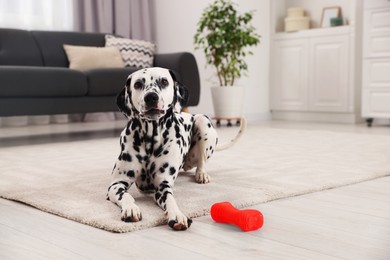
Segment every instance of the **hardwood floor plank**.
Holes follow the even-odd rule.
[[[67,259],[71,260],[76,259],[89,259],[71,251],[65,249],[49,241],[45,241],[37,238],[33,236],[28,235],[22,232],[9,227],[3,224],[0,224],[0,259],[9,260],[34,259],[34,260],[47,259]]]
[[[322,254],[314,251],[282,243],[259,236],[254,235],[262,232],[261,230],[253,232],[243,232],[234,226],[213,223],[209,217],[196,218],[192,227],[186,232],[169,232],[164,228],[154,228],[153,231],[143,231],[137,232],[148,238],[169,243],[173,246],[189,250],[193,250],[202,255],[202,259],[206,258],[219,259],[230,259],[234,258],[245,259],[337,259],[326,254]]]
[[[274,203],[266,204],[260,209],[271,217],[275,215],[302,222],[325,227],[330,229],[334,229],[358,235],[367,236],[375,240],[381,240],[385,239],[390,241],[390,221],[387,219],[348,211],[336,210],[329,205],[317,200],[306,199],[292,200],[287,203]]]
[[[303,248],[325,254],[344,259],[387,259],[390,254],[390,250],[386,248],[386,242],[380,243],[380,241],[375,240],[362,236],[334,229],[332,229],[316,224],[311,224],[273,215],[269,215],[267,223],[269,226],[270,232],[264,233],[264,238],[272,239],[278,242]]]
[[[340,210],[354,212],[360,214],[364,214],[369,215],[375,217],[379,217],[387,219],[390,219],[390,203],[385,201],[369,198],[365,198],[363,197],[357,198],[352,194],[339,193],[337,190],[333,193],[327,193],[321,194],[317,193],[315,194],[311,194],[306,198],[314,199],[319,201],[328,207],[330,207],[336,210]]]
[[[375,180],[361,183],[357,186],[358,185],[353,185],[347,186],[342,189],[336,189],[333,194],[347,194],[355,198],[362,198],[382,201],[385,202],[390,203],[390,182],[386,182],[386,180],[390,180],[389,176],[384,178],[380,178],[384,180]]]
[[[64,249],[71,251],[82,257],[90,259],[128,259],[132,258],[145,259],[157,259],[162,255],[167,256],[159,259],[167,259],[181,255],[186,255],[190,259],[199,259],[199,254],[172,246],[167,242],[165,246],[163,241],[158,241],[154,243],[149,238],[145,238],[135,232],[123,234],[112,233],[98,229],[62,218],[48,213],[43,212],[22,204],[0,199],[0,224],[9,228],[17,230],[27,236],[31,236],[30,240],[39,240],[48,243],[48,248],[52,249],[51,245],[55,246],[59,245]],[[0,241],[8,235],[0,237]],[[173,232],[168,229],[164,232]],[[49,253],[46,257],[51,258]],[[71,259],[78,259],[74,257]]]

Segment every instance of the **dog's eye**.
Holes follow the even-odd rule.
[[[166,78],[162,78],[160,81],[161,86],[163,87],[167,87],[169,84],[168,80]]]
[[[134,89],[138,90],[142,88],[143,87],[143,83],[139,81],[137,81],[136,83],[135,81],[134,88]]]

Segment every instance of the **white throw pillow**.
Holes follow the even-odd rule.
[[[121,55],[119,51],[116,47],[100,47],[80,46],[68,45],[64,44],[63,46],[69,61],[69,68],[72,69],[84,71],[99,68],[117,68],[124,67],[124,64]]]

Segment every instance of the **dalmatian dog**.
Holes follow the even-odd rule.
[[[181,112],[181,108],[186,103],[188,95],[184,86],[177,81],[174,73],[167,69],[156,67],[138,70],[129,76],[123,89],[117,98],[117,105],[127,118],[128,122],[120,137],[120,147],[121,151],[112,172],[112,181],[108,189],[107,199],[121,207],[121,219],[125,222],[137,222],[142,220],[142,214],[134,199],[128,191],[135,182],[137,188],[143,192],[153,192],[156,204],[165,211],[168,219],[168,225],[174,230],[185,230],[190,227],[192,220],[184,215],[180,210],[174,197],[173,190],[174,183],[180,171],[187,171],[196,167],[195,178],[196,182],[203,184],[210,182],[210,178],[205,169],[205,165],[216,149],[218,141],[217,133],[209,119],[204,115],[197,115]],[[234,140],[224,145],[223,149],[232,145],[243,131],[242,127]]]

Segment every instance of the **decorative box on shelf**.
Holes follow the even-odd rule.
[[[304,8],[295,7],[293,8],[288,8],[287,13],[289,14],[288,15],[285,19],[285,31],[288,32],[292,32],[309,29],[310,27],[310,18],[304,15]]]

